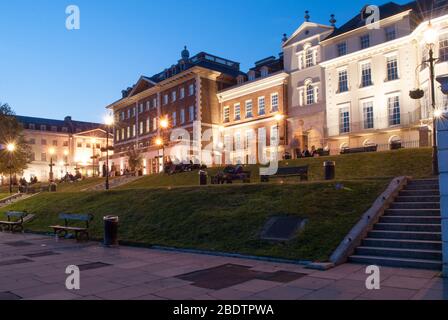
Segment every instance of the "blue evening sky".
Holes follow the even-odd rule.
[[[304,10],[310,10],[311,21],[327,24],[331,13],[335,14],[339,25],[359,12],[365,4],[382,4],[388,1],[376,0],[368,3],[364,0],[320,0],[314,1],[292,0],[64,0],[16,0],[12,1],[0,1],[0,102],[8,102],[17,114],[61,119],[70,114],[76,120],[101,121],[106,112],[105,106],[120,98],[121,90],[135,83],[141,74],[152,75],[177,62],[184,45],[188,45],[191,55],[203,51],[240,62],[244,72],[256,61],[271,55],[277,55],[281,50],[280,44],[283,33],[291,34],[303,22]],[[66,7],[72,4],[79,6],[81,13],[81,30],[69,31],[65,28]],[[398,0],[401,4],[409,2]]]

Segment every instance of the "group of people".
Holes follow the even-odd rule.
[[[296,151],[297,157],[300,158],[304,158],[319,157],[320,155],[315,146],[312,146],[310,151],[308,147],[307,144],[302,152],[300,149],[297,149]]]

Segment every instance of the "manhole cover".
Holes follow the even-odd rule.
[[[0,266],[4,266],[15,265],[19,264],[30,263],[34,261],[27,259],[15,259],[17,260],[1,261],[0,262]]]
[[[50,256],[59,255],[58,253],[51,251],[45,251],[47,252],[34,253],[30,254],[26,254],[23,256],[30,258],[34,258],[45,257]]]
[[[178,276],[177,278],[186,281],[193,282],[194,286],[202,288],[217,290],[223,289],[240,284],[253,280],[264,280],[282,283],[287,283],[298,279],[306,275],[304,274],[282,271],[271,273],[251,270],[249,267],[238,265],[228,264],[213,268],[202,270],[187,274]]]
[[[308,220],[303,218],[298,217],[286,216],[279,216],[270,218],[264,227],[261,235],[261,239],[265,240],[274,241],[287,241],[292,239],[296,235],[298,231],[302,230],[305,226]]]
[[[97,263],[91,263],[80,265],[78,267],[80,271],[83,271],[97,269],[107,267],[112,265],[110,264],[99,262],[95,262]]]
[[[0,292],[0,301],[6,301],[19,300],[23,299],[21,297],[10,292]]]
[[[30,246],[33,244],[25,241],[16,241],[14,242],[9,242],[4,244],[10,246],[15,247],[21,247]]]

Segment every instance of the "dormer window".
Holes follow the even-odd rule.
[[[261,68],[261,76],[263,77],[267,77],[269,75],[269,71],[268,67],[265,66]]]
[[[251,81],[255,80],[255,71],[251,70],[253,71],[250,71],[248,75],[249,81]]]
[[[237,84],[239,84],[239,85],[244,83],[244,77],[243,75],[239,75],[237,78]]]

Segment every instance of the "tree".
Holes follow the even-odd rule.
[[[141,153],[134,149],[130,149],[127,154],[129,166],[131,172],[135,172],[141,170],[142,168],[142,158]]]
[[[13,174],[21,173],[27,168],[27,164],[31,162],[31,149],[24,136],[22,127],[16,118],[14,113],[8,104],[0,103],[0,169],[0,173],[9,173],[11,169]],[[6,146],[12,143],[15,145],[15,149],[12,154],[6,150]]]

